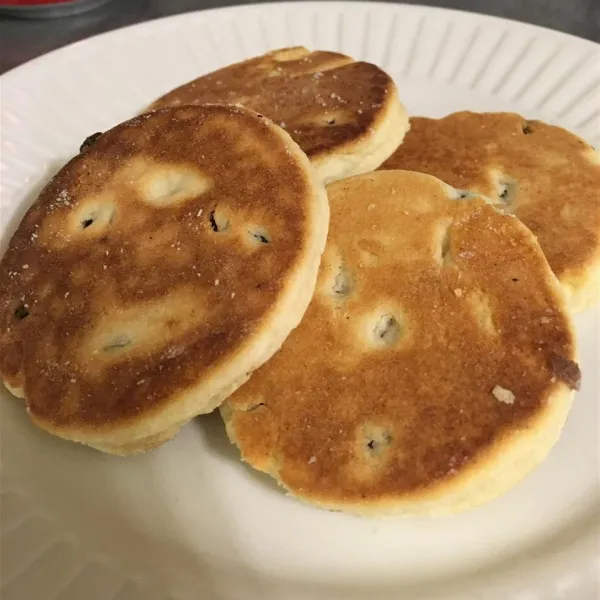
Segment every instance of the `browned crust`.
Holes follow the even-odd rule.
[[[218,366],[228,362],[258,331],[276,303],[306,249],[307,230],[310,226],[309,203],[315,194],[307,162],[280,129],[246,109],[218,106],[201,106],[162,110],[133,119],[108,131],[66,165],[44,189],[19,226],[0,265],[0,372],[10,387],[23,390],[31,417],[49,428],[64,431],[97,430],[142,418],[146,414],[167,408],[172,399],[209,378]],[[207,180],[208,189],[179,202],[154,207],[144,200],[143,179],[158,168]],[[102,344],[103,327],[116,323],[135,338],[132,348],[114,358]],[[83,229],[83,208],[90,199],[113,206],[114,214]],[[270,244],[248,244],[248,227],[259,226],[269,233]],[[231,220],[225,232],[214,232],[210,215],[215,208]],[[152,332],[159,326],[156,339]]]
[[[494,180],[494,170],[515,181],[514,198],[506,209],[518,217],[536,236],[554,272],[561,282],[574,289],[575,293],[593,297],[574,300],[575,307],[589,305],[600,293],[600,160],[593,160],[591,147],[575,135],[561,128],[538,121],[526,121],[522,116],[511,113],[486,113],[458,112],[439,119],[412,117],[410,131],[394,154],[382,165],[380,169],[405,169],[429,173],[458,188],[473,190],[498,201],[503,209]]]
[[[546,454],[568,411],[568,401],[555,412],[554,404],[568,398],[555,365],[575,365],[574,338],[558,286],[534,237],[517,219],[500,214],[480,199],[449,200],[453,190],[426,174],[385,171],[344,180],[328,187],[331,209],[330,233],[315,296],[300,326],[290,336],[279,353],[221,407],[231,438],[239,445],[243,458],[255,467],[274,475],[292,494],[325,507],[366,511],[371,506],[393,506],[413,498],[430,500],[461,478],[472,478],[494,467],[516,438],[552,419],[543,449],[527,448],[532,455]],[[380,314],[393,314],[401,325],[399,340],[386,347],[372,339],[372,324]],[[515,395],[513,403],[503,403],[493,393],[497,385]],[[336,279],[342,264],[348,284],[342,287]],[[521,476],[538,461],[522,457],[528,468],[514,471]],[[503,485],[511,485],[519,477],[509,472]],[[504,490],[501,483],[491,496]]]
[[[286,129],[307,155],[314,161],[338,152],[343,153],[364,139],[372,136],[373,129],[379,126],[391,97],[395,95],[395,85],[389,75],[373,64],[355,61],[351,58],[339,53],[320,51],[310,52],[303,47],[278,50],[225,67],[207,75],[202,76],[167,93],[152,104],[151,109],[174,105],[199,104],[208,102],[241,104],[267,116]]]

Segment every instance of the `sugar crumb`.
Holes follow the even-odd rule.
[[[63,189],[58,195],[56,199],[56,202],[67,206],[71,204],[71,199],[69,194],[67,190]]]
[[[185,352],[185,346],[173,344],[168,347],[164,353],[164,357],[167,359],[172,359],[179,356]]]
[[[492,391],[492,395],[499,401],[506,404],[513,404],[515,400],[515,396],[513,392],[498,385],[496,385]]]
[[[454,291],[455,296],[460,297],[463,295],[463,290],[459,288],[455,288]]]
[[[318,459],[314,456],[311,456],[308,462],[308,464],[314,464],[317,460]]]

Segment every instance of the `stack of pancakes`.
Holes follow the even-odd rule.
[[[458,113],[439,120],[407,117],[392,78],[378,67],[337,53],[287,48],[223,68],[168,92],[137,117],[87,139],[81,150],[46,186],[15,232],[0,266],[0,374],[11,393],[23,399],[33,422],[53,434],[117,455],[138,454],[164,443],[192,418],[220,407],[228,434],[248,464],[275,477],[293,496],[322,507],[360,513],[451,513],[479,504],[507,490],[545,458],[562,431],[580,376],[570,315],[598,301],[600,285],[600,161],[592,148],[566,130],[511,114]]]

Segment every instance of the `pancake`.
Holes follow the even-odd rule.
[[[210,412],[277,350],[304,313],[313,293],[328,226],[328,205],[324,189],[305,155],[283,130],[247,109],[212,105],[167,109],[135,118],[85,142],[82,153],[71,160],[44,189],[19,226],[0,265],[0,371],[8,388],[24,398],[33,422],[53,434],[115,454],[130,454],[153,448],[174,435],[182,425],[197,414]]]
[[[580,383],[573,336],[559,285],[532,234],[519,220],[499,213],[477,196],[465,197],[432,176],[415,172],[382,171],[338,182],[328,187],[331,211],[330,231],[314,298],[300,326],[291,334],[277,354],[220,407],[228,433],[250,465],[275,477],[293,496],[320,507],[365,514],[441,514],[459,511],[487,501],[510,488],[545,457],[558,437],[571,405],[572,391]]]
[[[321,51],[311,52],[301,47],[278,50],[226,67],[207,75],[202,76],[166,94],[153,103],[151,109],[183,104],[214,103],[241,104],[267,116],[287,130],[311,160],[323,180],[327,182],[374,170],[390,155],[401,142],[408,127],[408,117],[399,100],[396,87],[390,76],[373,64],[358,62],[342,54]]]
[[[584,141],[564,129],[537,121],[528,121],[516,114],[459,112],[441,119],[415,118],[411,119],[411,130],[404,142],[381,169],[405,169],[429,173],[458,188],[473,190],[494,200],[500,210],[516,215],[536,236],[555,274],[563,285],[571,309],[578,313],[600,300],[600,156]]]

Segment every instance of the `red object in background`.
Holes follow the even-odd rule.
[[[4,0],[0,2],[0,6],[21,6],[44,5],[52,4],[65,3],[71,2],[74,0]]]
[[[111,0],[0,0],[0,15],[7,15],[26,18],[41,18],[62,16],[70,14],[80,13],[92,9]]]

